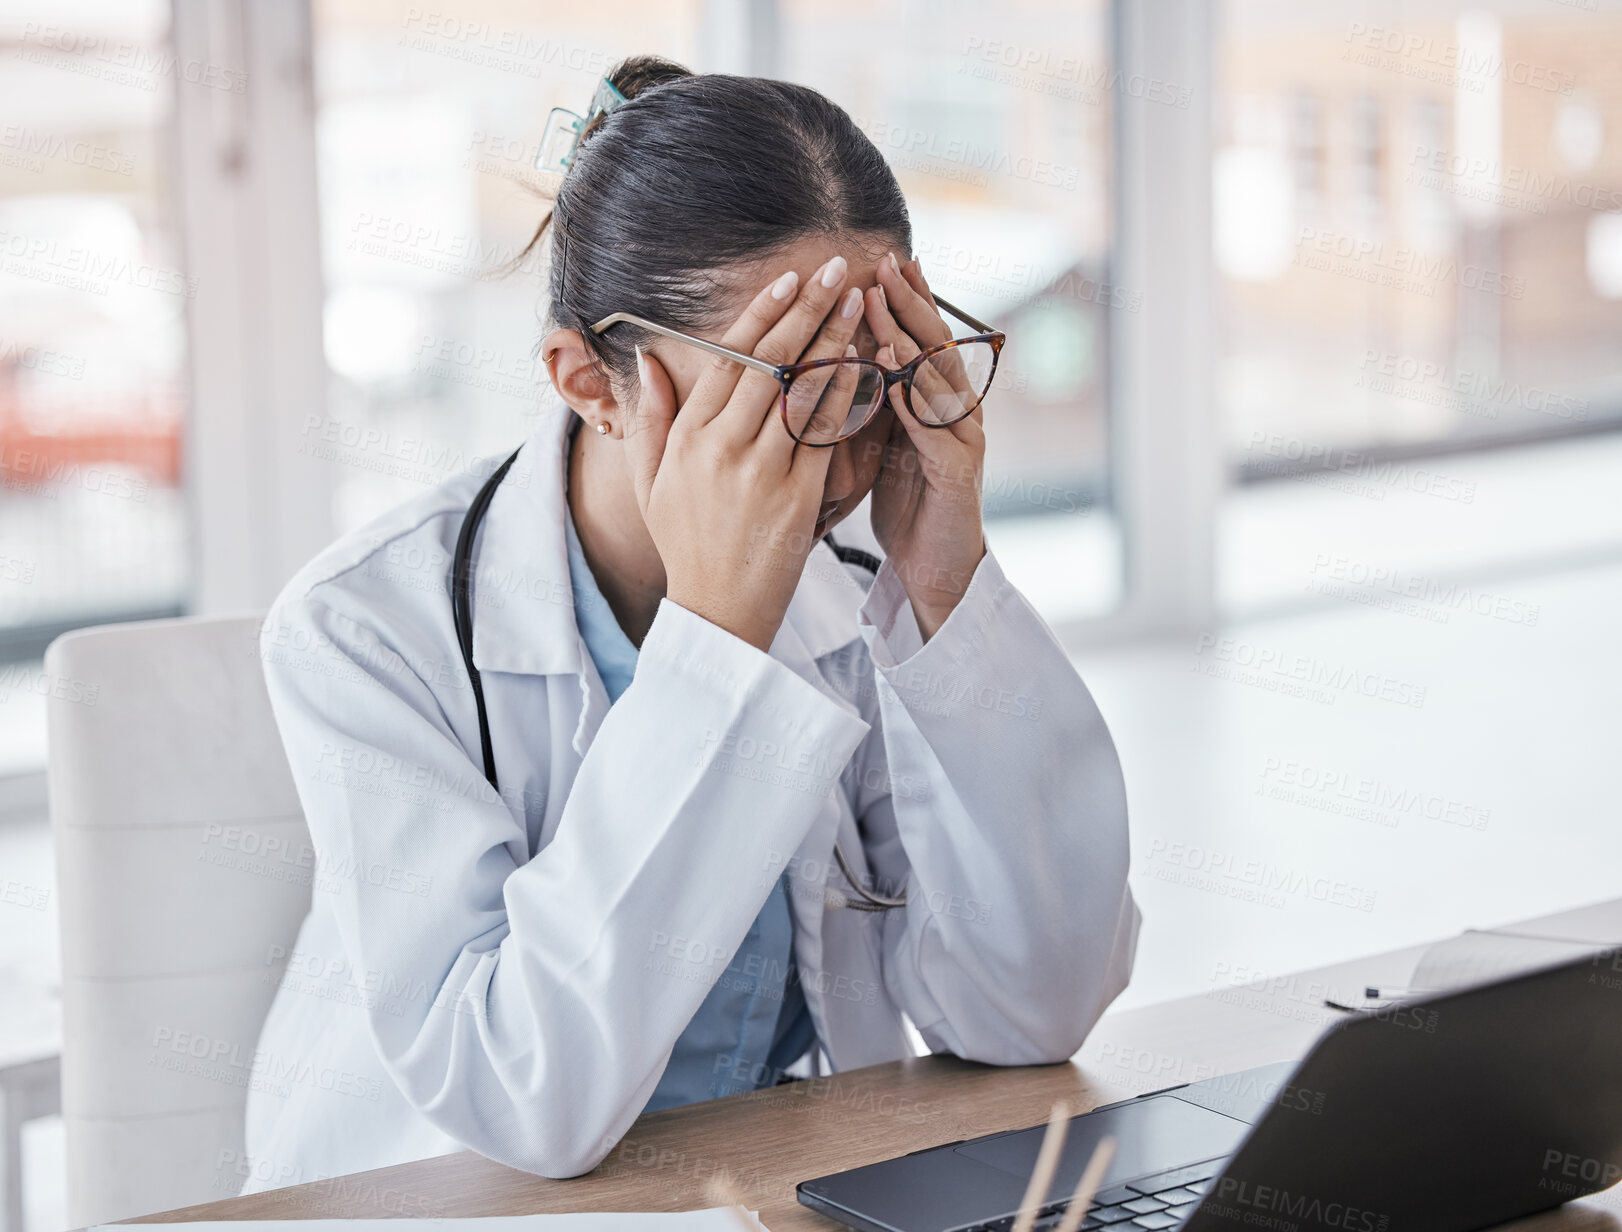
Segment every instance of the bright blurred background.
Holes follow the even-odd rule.
[[[1262,629],[1281,646],[1303,631],[1324,656],[1408,663],[1430,689],[1526,667],[1468,707],[1485,725],[1450,772],[1446,702],[1418,716],[1306,709],[1346,765],[1380,776],[1416,749],[1437,749],[1430,778],[1496,808],[1500,828],[1465,860],[1488,901],[1495,869],[1566,860],[1594,836],[1547,829],[1533,778],[1495,784],[1514,705],[1544,705],[1538,728],[1595,773],[1617,710],[1571,700],[1616,662],[1612,641],[1564,610],[1598,621],[1602,601],[1561,584],[1622,559],[1622,4],[1614,0],[1221,0],[1019,0],[993,8],[960,0],[680,0],[579,7],[534,0],[286,0],[0,0],[0,812],[0,879],[50,884],[43,834],[44,645],[71,627],[168,614],[258,609],[329,538],[521,439],[537,406],[541,266],[493,277],[535,230],[549,181],[531,168],[547,110],[585,108],[599,75],[627,53],[656,51],[700,70],[770,75],[814,85],[847,109],[892,163],[912,207],[917,253],[933,286],[1010,336],[988,406],[987,533],[1009,573],[1074,648],[1116,728],[1135,793],[1135,845],[1205,826],[1197,759],[1235,731],[1229,710],[1205,711],[1165,682],[1202,672],[1205,630]],[[1183,946],[1202,912],[1223,912],[1225,945],[1254,945],[1283,918],[1189,893],[1162,899],[1140,995],[1192,992],[1211,979]],[[1451,922],[1435,896],[1465,841],[1449,835],[1380,929],[1339,917],[1299,936],[1347,950]],[[0,908],[0,978],[49,985],[54,941],[50,911]],[[1382,851],[1363,830],[1330,841],[1328,861],[1388,868],[1424,845]],[[1284,710],[1250,761],[1237,799],[1302,726]],[[1561,677],[1530,651],[1598,654]],[[55,1228],[49,1184],[29,1207],[34,1232]]]
[[[1441,459],[1507,445],[1591,437],[1598,458],[1622,419],[1622,129],[1622,16],[1600,1],[1392,6],[1228,0],[1214,21],[1207,79],[1168,81],[1122,65],[1107,3],[1006,5],[993,23],[972,4],[626,3],[589,17],[567,6],[487,0],[436,10],[371,0],[315,0],[228,30],[201,5],[194,20],[207,72],[177,73],[176,20],[167,0],[26,4],[5,5],[0,214],[0,655],[28,663],[54,634],[74,625],[264,599],[266,584],[313,546],[522,434],[535,403],[540,266],[491,277],[534,229],[549,183],[531,164],[547,109],[583,106],[599,73],[627,52],[653,49],[696,67],[768,73],[817,86],[846,107],[891,160],[913,207],[918,253],[936,286],[1011,336],[993,399],[986,503],[996,541],[1044,612],[1061,625],[1131,610],[1130,525],[1122,466],[1122,362],[1200,366],[1218,483],[1203,502],[1211,611],[1143,611],[1150,626],[1299,603],[1295,556],[1328,528],[1357,523],[1417,567],[1488,566],[1616,543],[1614,519],[1515,517],[1511,534],[1484,536],[1460,512],[1468,486]],[[1176,311],[1122,278],[1122,234],[1149,217],[1210,233],[1211,276],[1188,279],[1209,355],[1188,357],[1122,341],[1144,318]],[[223,565],[209,548],[215,418],[240,452],[272,413],[304,459],[305,492],[243,472],[218,519],[272,527],[254,545],[270,572]],[[1121,182],[1121,103],[1187,120],[1204,150],[1150,151],[1145,161],[1209,162],[1208,201],[1154,198],[1159,168]],[[252,384],[218,410],[197,399],[243,351],[268,368],[296,370],[311,398],[297,413]],[[279,61],[273,83],[250,73],[244,38],[265,37]],[[196,334],[203,330],[234,330],[227,354],[201,352]],[[281,130],[273,146],[254,145],[254,123]],[[1181,415],[1133,406],[1175,432]],[[319,210],[303,228],[273,214]],[[1416,495],[1426,516],[1417,535],[1407,514]]]

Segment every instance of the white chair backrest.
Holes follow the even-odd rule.
[[[256,616],[159,620],[80,630],[58,638],[47,651],[49,795],[58,862],[64,1016],[62,1082],[69,1226],[122,1219],[235,1195],[243,1182],[244,1107],[261,1027],[310,901],[314,855],[261,674]]]

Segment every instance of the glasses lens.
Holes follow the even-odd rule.
[[[935,354],[919,366],[913,379],[910,404],[914,414],[921,422],[943,425],[955,422],[974,410],[989,387],[996,361],[995,349],[987,342],[966,342]]]
[[[831,444],[850,436],[860,429],[878,403],[883,393],[882,370],[874,363],[858,360],[843,360],[822,365],[798,375],[790,385],[786,399],[786,419],[790,432],[797,440],[809,445]]]

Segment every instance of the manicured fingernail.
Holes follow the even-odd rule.
[[[888,304],[887,295],[882,285],[880,284],[875,284],[882,304],[888,309]]]
[[[847,344],[845,351],[845,358],[854,358],[858,357],[858,351],[854,344]]]
[[[638,344],[635,348],[637,368],[639,377],[643,383],[647,383],[649,379],[646,355]]]
[[[888,258],[893,272],[899,276],[901,271],[899,262],[895,254],[890,251]]]
[[[791,270],[783,274],[771,285],[771,297],[779,301],[788,298],[797,286],[798,276],[797,272]]]
[[[830,288],[836,285],[844,278],[847,266],[846,260],[841,256],[836,256],[827,263],[821,277],[821,285],[826,288]]]
[[[841,310],[841,318],[848,319],[855,316],[860,309],[862,302],[862,291],[858,288],[852,287],[846,295]]]

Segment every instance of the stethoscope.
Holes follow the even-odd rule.
[[[492,788],[499,790],[487,712],[480,674],[473,661],[472,553],[474,541],[493,495],[519,453],[516,449],[487,479],[471,502],[460,529],[452,561],[451,584],[453,616],[458,643],[476,704],[484,773]],[[833,889],[824,889],[825,905],[863,911],[885,911],[905,906],[906,898],[878,894],[861,885],[836,840],[832,851],[840,871],[861,902]],[[876,573],[880,564],[878,558],[858,548],[841,546],[829,538],[828,543],[843,563],[854,564]]]

